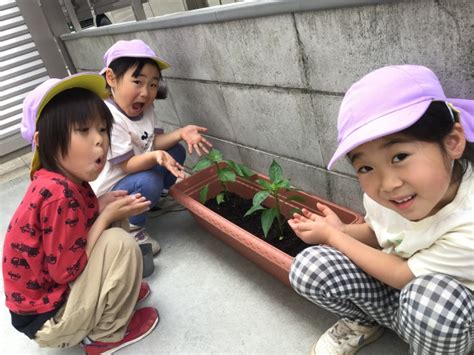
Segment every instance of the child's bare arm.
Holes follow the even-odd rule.
[[[154,140],[153,143],[153,149],[158,150],[166,150],[172,147],[181,141],[181,136],[180,129],[177,129],[171,132],[159,134],[155,134]]]
[[[367,223],[363,223],[359,224],[346,224],[344,228],[343,232],[349,235],[353,238],[358,240],[363,243],[374,248],[379,249],[380,247],[377,240],[376,236],[372,229],[371,229]]]
[[[109,225],[116,221],[118,221],[143,212],[149,209],[150,201],[148,201],[143,197],[138,194],[134,195],[126,196],[110,203],[109,203],[99,215],[89,230],[87,237],[86,254],[89,256],[96,242],[105,229],[107,229]]]

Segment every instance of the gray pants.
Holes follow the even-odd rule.
[[[114,342],[121,340],[124,336],[127,326],[135,307],[142,278],[142,256],[136,241],[122,228],[111,228],[103,232],[95,245],[86,266],[82,273],[75,281],[70,284],[70,293],[66,302],[54,317],[48,320],[36,334],[35,341],[42,347],[70,347],[78,344],[87,336],[95,341]]]
[[[296,292],[321,307],[337,315],[341,318],[365,325],[379,324],[395,331],[403,340],[409,344],[411,353],[420,355],[451,354],[461,355],[471,353],[474,349],[474,299],[472,291],[448,275],[440,274],[433,274],[421,276],[414,279],[401,290],[393,288],[369,276],[344,255],[335,249],[325,246],[315,246],[306,249],[296,256],[293,262],[290,274],[290,282]]]

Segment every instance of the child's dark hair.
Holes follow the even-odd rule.
[[[99,118],[104,121],[107,131],[109,142],[113,121],[113,116],[101,98],[94,93],[86,89],[80,88],[73,88],[64,91],[55,96],[43,109],[37,122],[36,129],[39,133],[39,141],[38,150],[40,162],[42,167],[48,170],[57,172],[61,171],[58,164],[58,154],[67,155],[69,147],[72,130],[76,127],[82,127]]]
[[[443,139],[451,132],[455,122],[459,122],[458,114],[454,111],[450,110],[444,101],[433,101],[420,119],[416,123],[399,133],[415,139],[426,142],[438,143],[444,152],[444,147],[442,144]],[[467,167],[467,161],[474,165],[474,143],[466,141],[466,147],[460,160],[454,163],[460,165],[461,169],[457,170],[461,172],[461,176],[463,175]]]
[[[155,66],[159,72],[160,76],[159,84],[157,94],[155,99],[166,99],[168,91],[166,84],[162,78],[161,74],[161,70],[158,65],[155,61],[149,58],[124,57],[120,57],[110,63],[109,68],[111,68],[117,80],[120,81],[128,70],[131,68],[136,67],[132,75],[134,77],[138,77],[142,70],[145,65],[148,64]],[[109,88],[108,84],[106,88]]]

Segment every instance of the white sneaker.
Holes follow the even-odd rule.
[[[161,197],[157,204],[148,211],[147,215],[150,217],[156,217],[169,212],[173,212],[185,210],[186,208],[178,203],[174,198],[168,195]]]
[[[311,355],[351,355],[356,354],[357,350],[368,344],[378,339],[383,333],[383,329],[380,325],[370,326],[359,325],[349,321],[340,320],[326,331],[313,346],[311,350]]]
[[[139,244],[151,244],[152,248],[153,255],[154,255],[158,254],[161,249],[160,244],[149,235],[145,228],[133,229],[132,225],[130,233],[135,239],[138,245]]]

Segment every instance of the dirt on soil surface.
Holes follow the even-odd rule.
[[[265,239],[261,224],[261,211],[256,212],[250,216],[244,217],[245,213],[252,207],[252,200],[243,198],[231,192],[228,192],[224,202],[218,205],[215,198],[206,201],[205,206],[217,213],[223,217],[261,239],[293,257],[306,248],[310,246],[297,237],[286,221],[285,217],[281,216],[283,222],[283,230],[284,238],[281,239],[281,234],[275,218],[272,226],[269,231]]]

